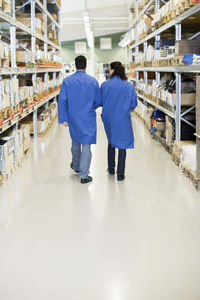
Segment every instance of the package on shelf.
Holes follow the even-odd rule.
[[[10,80],[10,87],[11,103],[12,101],[11,105],[13,106],[14,105],[18,105],[20,101],[19,98],[19,79],[15,78],[14,78]]]
[[[191,106],[195,105],[196,101],[196,94],[192,93],[190,94],[181,94],[181,105],[186,106]],[[170,94],[172,93],[168,93],[167,96],[167,103],[171,106],[173,107],[176,106],[176,93]]]
[[[146,61],[152,61],[154,59],[155,55],[155,50],[153,46],[149,45],[146,52]]]
[[[11,14],[11,1],[9,0],[2,0],[2,11],[6,14]]]
[[[36,18],[40,19],[41,23],[41,32],[40,32],[43,36],[45,33],[45,14],[43,13],[36,13]]]
[[[9,57],[10,52],[9,49],[9,45],[6,43],[0,40],[0,58],[3,59],[8,59]]]
[[[10,106],[10,80],[6,79],[2,79],[1,82],[0,97],[1,97],[0,100],[0,110],[1,110]]]
[[[51,27],[48,31],[48,39],[52,40],[56,40],[57,38],[57,33],[55,29],[51,29]]]
[[[37,49],[36,52],[36,61],[43,60],[45,59],[44,51],[43,51],[39,49]]]
[[[196,143],[194,142],[193,144],[189,143],[189,144],[184,143],[182,147],[180,158],[180,160],[181,166],[189,170],[189,171],[196,172],[197,161],[196,156]]]
[[[37,124],[38,133],[42,133],[46,130],[47,130],[48,127],[50,123],[50,115],[48,114],[47,113],[45,119],[41,120],[38,121]],[[43,116],[44,118],[44,113]],[[39,117],[41,117],[40,115]]]
[[[19,63],[24,63],[33,62],[35,60],[34,57],[33,53],[29,50],[28,49],[26,50],[18,50],[17,48],[16,53],[16,62]]]
[[[31,28],[31,18],[29,14],[28,15],[28,16],[23,17],[19,16],[21,17],[17,17],[17,21],[21,22],[23,24],[29,28]],[[42,23],[40,19],[41,18],[36,17],[35,20],[35,32],[39,34],[41,34],[42,30]]]
[[[185,40],[177,41],[175,45],[175,52],[176,56],[182,56],[186,54],[200,54],[200,40],[198,39],[194,40]]]
[[[18,129],[20,130],[16,130],[12,131],[11,135],[14,139],[14,162],[17,163],[22,161],[20,160],[22,160],[24,156],[23,143],[23,135],[22,130]]]
[[[19,87],[19,98],[20,102],[24,101],[24,100],[28,99],[29,95],[29,87],[27,86],[22,86],[24,87]]]
[[[36,85],[36,90],[35,90],[37,94],[44,92],[43,91],[43,86],[42,82],[43,84],[42,79],[41,77],[37,77],[35,85]]]
[[[23,123],[20,123],[20,128],[22,132],[23,138],[23,151],[25,152],[30,149],[30,124],[25,123],[21,122]]]
[[[166,143],[168,147],[171,147],[174,141],[174,137],[175,127],[173,121],[173,119],[168,116],[166,116],[166,130],[165,134],[166,138]]]
[[[0,142],[0,175],[5,176],[10,174],[14,168],[14,138],[9,136],[7,137],[1,137]]]
[[[55,118],[57,115],[58,107],[57,102],[52,102],[49,107],[50,108],[52,113],[51,114],[51,119],[55,119]]]
[[[172,152],[180,161],[181,157],[183,146],[188,145],[194,145],[195,143],[194,141],[190,141],[187,140],[183,141],[174,141],[173,148],[172,147]]]
[[[167,59],[165,58],[173,58],[175,55],[175,46],[170,46],[164,45],[166,46],[161,47],[160,52],[160,56],[161,60],[163,58]]]
[[[165,102],[167,102],[167,97],[168,91],[163,87],[161,87],[160,90],[160,99]]]
[[[147,34],[151,28],[152,24],[152,18],[146,15],[144,15],[141,19],[138,24],[138,33],[139,39],[143,38],[143,36],[142,36],[144,33]]]

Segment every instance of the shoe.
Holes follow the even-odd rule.
[[[119,181],[123,181],[125,178],[125,176],[123,175],[117,175],[117,180]]]
[[[110,175],[115,175],[115,168],[108,168],[107,171]]]
[[[73,165],[73,163],[71,163],[70,166],[72,170],[76,173],[79,173],[79,171],[74,170]]]
[[[84,184],[91,182],[93,179],[91,176],[86,177],[88,178],[82,179],[81,178],[81,183]]]

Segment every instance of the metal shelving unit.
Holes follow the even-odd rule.
[[[181,125],[183,121],[192,127],[195,128],[194,124],[186,119],[187,114],[196,110],[196,136],[197,158],[197,167],[196,178],[200,180],[200,123],[199,121],[200,111],[199,105],[200,103],[199,89],[200,79],[200,65],[191,65],[189,66],[173,66],[151,67],[144,67],[136,66],[136,83],[139,81],[140,73],[143,73],[143,80],[146,85],[148,82],[148,73],[151,72],[155,73],[156,82],[158,87],[160,84],[161,73],[174,73],[176,78],[176,103],[175,110],[171,111],[152,101],[147,97],[138,92],[138,98],[163,112],[168,116],[175,120],[175,130],[176,140],[181,140]],[[150,0],[143,9],[139,15],[138,10],[138,0],[134,0],[135,13],[136,17],[134,22],[129,31],[134,30],[135,34],[135,40],[130,42],[130,56],[133,60],[133,51],[136,56],[139,52],[139,49],[143,48],[143,52],[147,51],[148,43],[152,45],[154,43],[156,49],[159,49],[160,45],[161,34],[163,35],[168,30],[174,28],[174,36],[176,41],[180,41],[182,38],[182,22],[193,16],[200,11],[200,3],[193,6],[169,22],[149,34],[141,40],[138,39],[138,24],[143,15],[148,13],[149,9],[155,8],[155,13],[157,13],[164,1],[160,0]],[[181,92],[181,78],[184,73],[197,75],[197,86],[198,90],[197,95],[196,105],[185,107],[182,105]],[[198,25],[195,30],[198,31]]]
[[[171,27],[175,27],[175,40],[177,41],[181,40],[182,37],[181,22],[188,18],[192,16],[196,13],[200,11],[200,3],[192,7],[183,13],[172,20],[151,33],[141,40],[138,40],[137,30],[137,26],[140,19],[154,3],[155,9],[155,13],[159,10],[161,2],[158,0],[149,1],[140,14],[138,14],[138,0],[134,0],[135,11],[136,15],[136,19],[134,23],[135,27],[135,34],[136,40],[134,44],[130,46],[130,57],[132,57],[132,51],[134,50],[137,56],[139,52],[139,46],[143,46],[143,51],[146,51],[148,46],[148,41],[155,39],[155,45],[158,45],[160,40],[160,34],[163,33]],[[148,72],[155,72],[157,85],[160,85],[160,73],[174,72],[176,76],[176,111],[174,116],[176,127],[176,140],[181,140],[181,120],[194,128],[194,125],[186,120],[185,116],[186,116],[188,112],[195,108],[194,106],[184,112],[181,111],[181,79],[182,73],[187,73],[200,74],[200,66],[167,66],[165,67],[136,67],[136,83],[139,79],[139,72],[144,72],[144,82],[147,83],[148,77]],[[153,102],[140,95],[138,96],[153,106],[156,107],[158,106]],[[166,114],[169,115],[172,113],[164,109]],[[163,111],[163,108],[158,108]]]
[[[47,87],[48,81],[48,75],[52,74],[54,80],[58,75],[60,79],[62,76],[62,68],[55,68],[18,68],[16,64],[16,39],[19,33],[16,33],[16,29],[22,30],[23,34],[30,35],[31,50],[34,56],[36,52],[36,44],[37,40],[43,43],[43,47],[45,55],[47,55],[48,49],[50,47],[52,47],[52,52],[55,53],[61,49],[60,44],[61,44],[60,33],[61,28],[60,23],[60,6],[57,1],[55,2],[57,6],[58,18],[58,23],[52,16],[47,9],[47,0],[42,1],[38,0],[22,1],[22,5],[16,9],[17,0],[11,0],[11,4],[12,10],[11,15],[6,14],[0,10],[0,21],[7,22],[10,26],[10,38],[11,60],[11,68],[0,68],[0,82],[3,76],[10,76],[11,79],[16,78],[20,75],[32,74],[32,80],[36,80],[38,74],[44,73],[44,79]],[[50,100],[56,101],[59,91],[56,91],[41,101],[31,105],[31,106],[23,110],[23,112],[15,114],[14,117],[4,120],[0,125],[0,133],[4,132],[4,131],[13,126],[14,129],[18,127],[18,122],[27,116],[33,113],[33,119],[34,137],[37,138],[37,111],[40,106],[45,105],[48,109],[48,104]],[[31,28],[30,28],[19,22],[16,18],[16,12],[20,9],[24,7],[29,4],[31,8]],[[44,35],[38,34],[35,30],[36,25],[35,16],[36,12],[36,8],[40,10],[45,16],[45,31]],[[58,45],[48,39],[48,18],[52,25],[58,32]]]

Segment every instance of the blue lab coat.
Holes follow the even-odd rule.
[[[131,119],[130,110],[136,108],[137,104],[137,95],[132,84],[124,80],[117,76],[115,76],[102,84],[101,91],[102,103],[103,109],[102,114],[102,118],[108,140],[108,143],[112,145],[112,147],[120,149],[127,149],[134,148],[134,138]]]
[[[95,109],[99,107],[101,99],[100,94],[100,90],[99,85],[96,79],[90,76],[84,71],[78,71],[70,76],[64,79],[60,92],[58,104],[58,111],[59,123],[68,122],[70,131],[71,139],[81,144],[96,144],[96,134],[97,130],[96,121],[96,113]]]

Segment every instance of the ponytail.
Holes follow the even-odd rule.
[[[111,70],[114,70],[113,75],[112,73],[111,78],[115,76],[117,76],[121,78],[123,80],[127,80],[126,74],[125,73],[125,69],[123,65],[122,66],[121,62],[115,61],[116,62],[112,62],[110,65]]]

